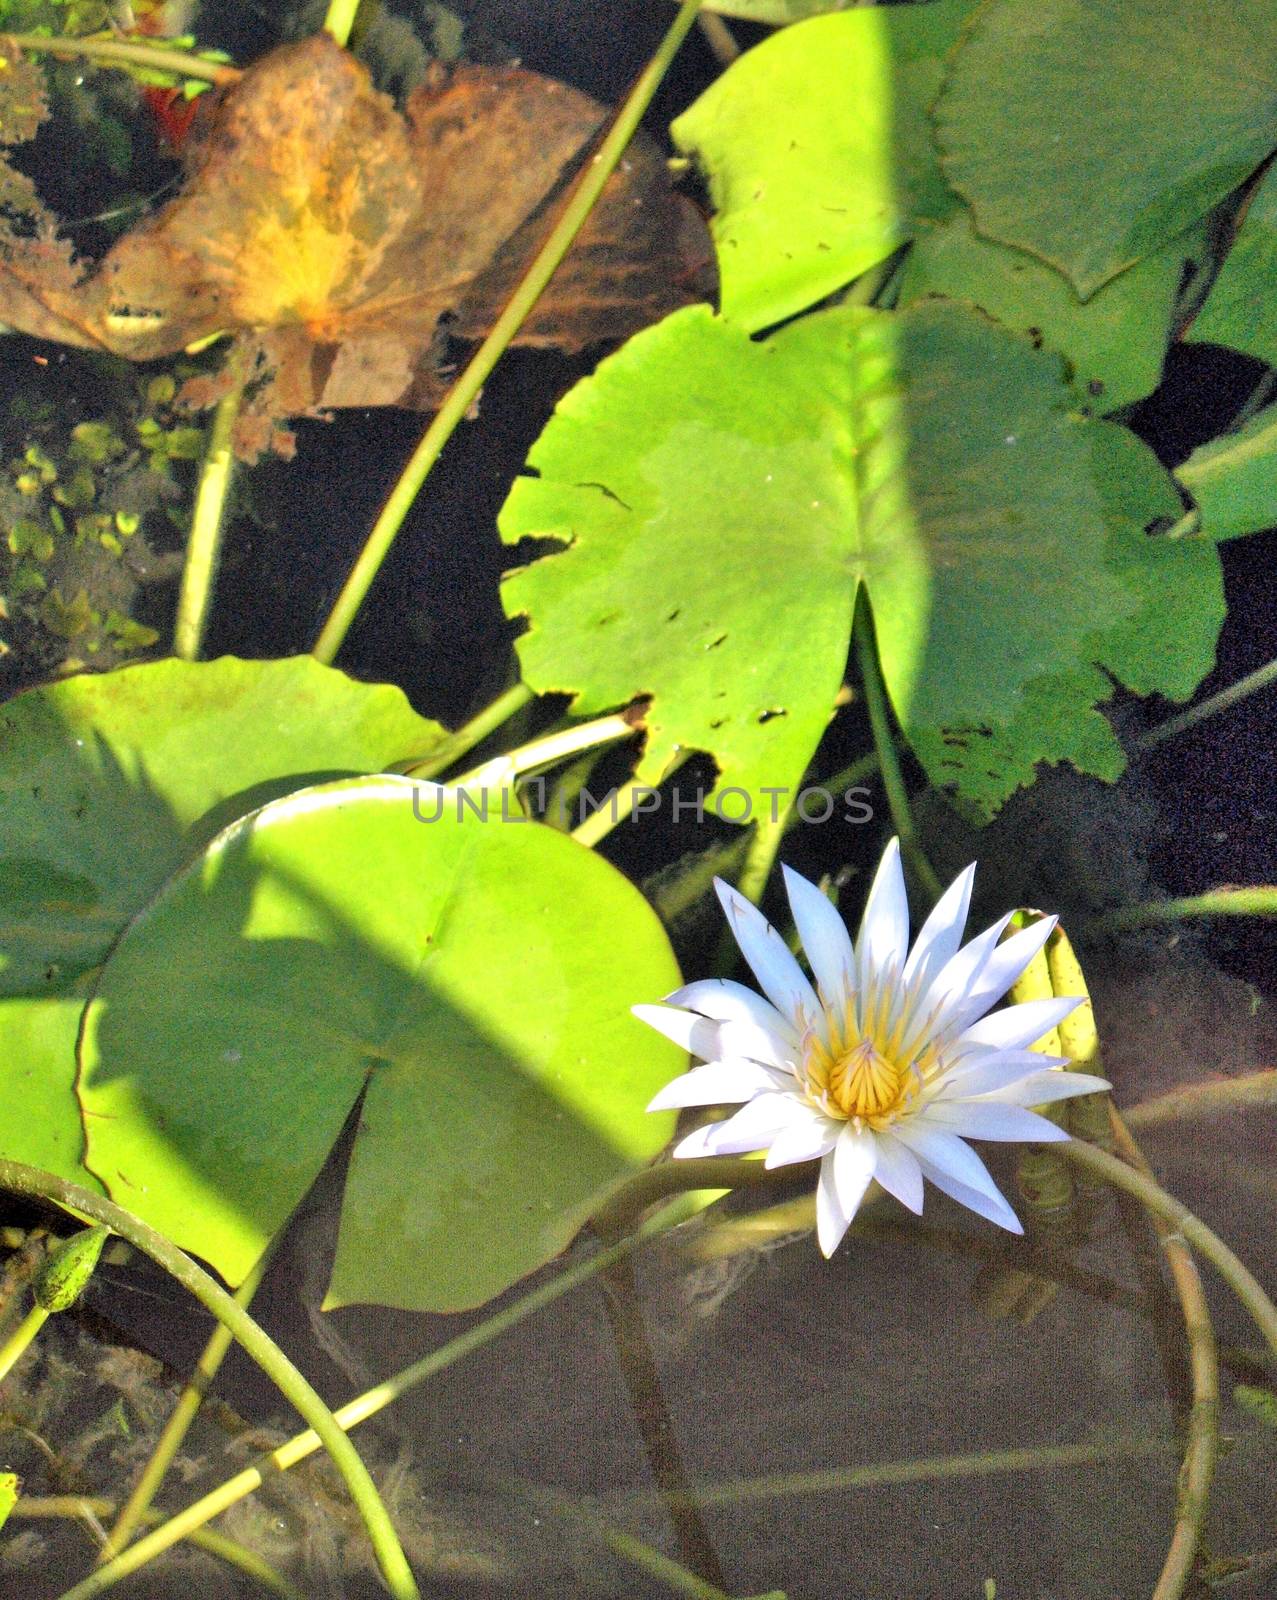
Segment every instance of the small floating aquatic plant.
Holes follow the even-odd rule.
[[[1067,997],[1025,1002],[987,1016],[1046,942],[1057,920],[1046,918],[1000,942],[1012,913],[962,946],[975,869],[970,865],[944,893],[909,948],[909,915],[898,841],[891,841],[878,867],[855,946],[836,908],[817,887],[790,869],[784,873],[790,908],[816,983],[812,985],[774,927],[732,887],[715,880],[732,931],[766,998],[731,980],[702,980],[676,990],[664,1005],[635,1005],[634,1014],[701,1058],[703,1063],[669,1084],[651,1101],[650,1110],[740,1103],[738,1112],[691,1132],[674,1150],[676,1158],[765,1151],[768,1168],[820,1158],[816,1229],[822,1253],[832,1255],[874,1179],[914,1213],[922,1210],[924,1179],[982,1216],[1018,1234],[1022,1226],[966,1138],[1042,1142],[1067,1139],[1067,1131],[1028,1108],[1110,1087],[1101,1077],[1055,1070],[1065,1062],[1028,1048],[1081,1002]]]

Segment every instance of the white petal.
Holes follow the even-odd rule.
[[[987,1016],[967,1027],[961,1036],[960,1044],[974,1043],[1002,1050],[1021,1049],[1034,1043],[1073,1011],[1082,1002],[1079,996],[1026,1001]]]
[[[760,1094],[784,1089],[784,1083],[775,1072],[751,1062],[738,1060],[713,1062],[698,1067],[667,1084],[648,1104],[648,1112],[710,1105],[743,1103]]]
[[[827,1005],[837,1005],[854,991],[854,956],[851,938],[839,911],[818,887],[787,867],[782,867],[790,907],[803,949],[817,981],[821,995]]]
[[[1048,916],[1020,930],[996,946],[968,994],[967,1001],[970,1011],[959,1026],[966,1027],[998,1002],[1021,975],[1046,942],[1059,919]]]
[[[901,973],[907,956],[909,936],[909,911],[898,840],[893,838],[885,849],[867,900],[859,933],[855,946],[860,991],[871,989],[873,974]]]
[[[923,1205],[923,1174],[917,1159],[910,1150],[888,1132],[876,1133],[876,1156],[874,1174],[876,1181],[908,1209],[916,1214],[921,1212]]]
[[[1065,1129],[1018,1104],[1007,1104],[989,1100],[979,1101],[933,1101],[923,1114],[929,1126],[943,1128],[960,1136],[993,1140],[1043,1143],[1060,1141],[1070,1137]]]
[[[790,1023],[762,996],[740,983],[726,979],[707,979],[692,982],[664,998],[666,1004],[690,1010],[717,1021],[749,1023],[769,1031],[796,1050],[798,1046],[798,1036]]]
[[[973,939],[946,962],[934,978],[921,1003],[913,1012],[916,1020],[928,1023],[929,1031],[934,1037],[958,1031],[954,1022],[963,1012],[964,1002],[974,986],[1013,913],[1008,913],[1002,919]],[[907,1047],[911,1054],[920,1047],[920,1043],[910,1039]]]
[[[944,1073],[940,1096],[945,1099],[968,1099],[1006,1089],[1023,1079],[1037,1076],[1054,1065],[1063,1064],[1065,1059],[1026,1050],[1000,1052],[981,1049],[977,1053]]]
[[[704,1061],[712,1061],[743,1058],[790,1070],[796,1053],[772,1033],[749,1022],[719,1022],[694,1013],[663,1005],[641,1004],[631,1008],[634,1015]]]
[[[796,1119],[790,1127],[777,1134],[770,1147],[765,1162],[768,1169],[822,1157],[834,1147],[843,1126],[841,1122],[826,1116],[814,1107],[808,1107],[806,1120]]]
[[[756,1096],[729,1118],[710,1125],[704,1140],[705,1153],[720,1155],[740,1154],[767,1149],[779,1134],[799,1122],[805,1121],[806,1103],[791,1094],[770,1092]],[[675,1154],[682,1155],[688,1140],[684,1140],[676,1149]]]
[[[966,868],[941,896],[920,930],[904,968],[903,985],[925,992],[940,970],[958,950],[969,909],[975,870],[974,862]]]
[[[715,887],[734,938],[767,997],[788,1021],[798,1026],[815,1021],[822,1011],[813,988],[781,937],[754,906],[723,880],[715,879]]]
[[[942,1173],[971,1190],[1001,1196],[979,1156],[954,1133],[930,1125],[920,1116],[896,1125],[892,1131],[921,1161],[925,1175],[930,1176],[933,1171]]]
[[[715,1134],[724,1126],[724,1122],[714,1122],[698,1128],[679,1142],[672,1151],[672,1157],[679,1159],[693,1159],[714,1156],[720,1154],[715,1143]]]
[[[691,1053],[706,1061],[716,1060],[721,1056],[719,1024],[694,1014],[662,1005],[650,1004],[638,1004],[630,1007],[633,1015]]]
[[[1108,1081],[1096,1076],[1070,1071],[1048,1069],[1022,1078],[1015,1083],[985,1096],[990,1101],[1027,1106],[1051,1103],[1084,1094],[1107,1091],[1112,1088]]]
[[[987,1188],[979,1190],[959,1182],[943,1170],[920,1158],[920,1164],[927,1180],[960,1204],[981,1216],[1015,1234],[1022,1234],[1024,1230],[1018,1218],[986,1172]]]
[[[857,1132],[851,1123],[844,1123],[832,1153],[833,1174],[841,1208],[850,1220],[855,1214],[873,1177],[877,1157],[876,1136],[867,1130]]]
[[[830,1151],[822,1160],[818,1182],[816,1200],[817,1236],[820,1249],[826,1258],[830,1257],[844,1236],[851,1221],[851,1215],[845,1211],[837,1190],[834,1173],[834,1154]]]

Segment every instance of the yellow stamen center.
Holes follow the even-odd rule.
[[[865,1039],[848,1052],[832,1062],[827,1090],[834,1105],[848,1117],[880,1117],[894,1109],[900,1099],[907,1075],[901,1072],[896,1063],[879,1052],[871,1040]]]
[[[827,1010],[828,1046],[814,1028],[804,1035],[802,1075],[809,1098],[829,1115],[885,1128],[908,1110],[927,1073],[927,1062],[906,1059],[903,1050],[903,1021],[888,1029],[885,1004],[867,1006],[868,1016],[858,1019],[854,1002],[848,1001],[841,1016]]]

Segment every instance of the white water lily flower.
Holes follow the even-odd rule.
[[[731,980],[696,981],[671,994],[665,1005],[637,1005],[633,1012],[704,1062],[664,1087],[648,1110],[742,1103],[732,1116],[699,1129],[675,1147],[676,1158],[765,1151],[768,1168],[820,1158],[817,1204],[817,1240],[827,1258],[842,1239],[873,1179],[915,1214],[922,1210],[924,1179],[980,1215],[1018,1234],[1022,1225],[965,1138],[1039,1142],[1066,1139],[1065,1130],[1027,1108],[1109,1088],[1103,1078],[1057,1070],[1064,1062],[1028,1048],[1081,1002],[1073,997],[1028,1001],[987,1016],[1045,943],[1057,920],[1047,917],[999,943],[1011,913],[961,948],[975,868],[970,865],[941,897],[909,949],[909,916],[898,842],[890,842],[871,888],[855,947],[835,907],[817,887],[787,868],[783,874],[793,919],[816,982],[814,988],[781,938],[754,906],[720,880],[715,885],[737,942],[767,998]]]

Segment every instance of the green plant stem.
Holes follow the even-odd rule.
[[[682,1561],[698,1578],[721,1593],[727,1586],[714,1545],[705,1526],[691,1488],[646,1331],[631,1260],[627,1256],[612,1264],[602,1275],[606,1306],[619,1366],[652,1476],[661,1491],[676,1537]],[[603,1233],[604,1242],[616,1242]]]
[[[346,1432],[395,1402],[416,1386],[449,1367],[578,1286],[675,1221],[683,1220],[684,1210],[677,1201],[625,1236],[617,1245],[577,1263],[399,1373],[332,1413],[336,1426]],[[87,1600],[123,1579],[258,1489],[270,1472],[287,1470],[318,1451],[322,1441],[313,1427],[293,1437],[131,1545],[60,1600]]]
[[[6,1378],[13,1367],[26,1351],[50,1314],[44,1307],[36,1303],[28,1312],[0,1350],[0,1383]]]
[[[359,6],[361,0],[330,0],[322,29],[327,32],[343,47],[347,46]]]
[[[1151,1220],[1167,1262],[1183,1316],[1189,1348],[1192,1400],[1187,1420],[1184,1458],[1179,1478],[1175,1521],[1169,1547],[1151,1600],[1180,1600],[1191,1578],[1201,1544],[1219,1447],[1219,1369],[1217,1343],[1200,1275],[1188,1245],[1163,1216],[1151,1212]],[[1109,1101],[1109,1115],[1117,1147],[1127,1164],[1153,1182],[1154,1173],[1122,1118]]]
[[[410,508],[449,438],[466,416],[486,379],[537,301],[594,206],[699,10],[699,0],[685,0],[661,43],[638,78],[597,151],[576,182],[552,230],[491,331],[447,395],[386,502],[311,652],[322,662],[332,663]]]
[[[1147,731],[1133,741],[1132,752],[1141,755],[1212,716],[1228,709],[1245,698],[1277,682],[1277,659],[1248,674],[1227,688]]]
[[[205,1529],[191,1533],[190,1542],[238,1569],[284,1600],[305,1600],[304,1596],[256,1552],[221,1534]],[[81,1519],[86,1511],[96,1518],[109,1518],[117,1508],[113,1501],[92,1497],[67,1495],[42,1497],[21,1497],[11,1514],[14,1518],[45,1519]],[[141,1520],[153,1524],[161,1520],[160,1514],[151,1508],[142,1513]]]
[[[218,402],[210,428],[194,505],[176,613],[173,650],[179,659],[196,660],[201,650],[220,559],[225,514],[234,467],[233,433],[245,389],[239,369],[242,359],[233,351],[229,358],[233,368],[233,388]]]
[[[98,1556],[99,1564],[106,1564],[123,1550],[147,1516],[154,1498],[233,1342],[233,1335],[225,1323],[219,1322],[200,1357],[192,1375],[185,1385],[136,1484],[121,1509]],[[246,1310],[261,1283],[272,1251],[268,1249],[234,1294],[235,1303]]]
[[[1176,1454],[1177,1446],[1173,1437],[1120,1439],[1099,1443],[1019,1448],[940,1457],[881,1462],[860,1467],[822,1469],[695,1485],[696,1498],[701,1505],[736,1505],[752,1501],[815,1495],[830,1498],[852,1490],[939,1481],[951,1481],[1025,1471],[1067,1469],[1094,1464],[1103,1465],[1126,1458]],[[627,1491],[609,1496],[604,1505],[619,1510],[660,1503],[655,1495]]]
[[[871,633],[867,610],[862,600],[853,629],[853,634],[874,744],[888,805],[905,859],[933,902],[940,898],[944,888],[917,840],[906,787],[890,727],[886,696],[879,665],[875,641]]]
[[[1233,1252],[1209,1227],[1153,1180],[1124,1161],[1083,1141],[1072,1139],[1055,1146],[1061,1154],[1083,1168],[1133,1195],[1150,1211],[1164,1218],[1193,1248],[1213,1265],[1252,1317],[1273,1353],[1277,1356],[1277,1309],[1257,1280]]]
[[[536,697],[523,683],[517,683],[443,741],[422,760],[405,769],[407,776],[428,780],[434,778],[460,759]]]
[[[244,75],[242,69],[223,63],[211,62],[193,53],[163,48],[153,44],[121,39],[57,38],[41,35],[0,33],[0,45],[12,46],[24,51],[100,61],[124,67],[134,65],[158,71],[171,72],[180,77],[202,80],[220,86],[234,84]]]
[[[1277,916],[1277,885],[1255,885],[1234,887],[1223,887],[1198,895],[1122,906],[1086,919],[1082,929],[1089,937],[1164,923],[1185,921],[1200,917],[1223,916]]]
[[[1220,1115],[1235,1111],[1277,1105],[1277,1069],[1270,1068],[1215,1082],[1207,1082],[1174,1089],[1125,1109],[1122,1116],[1132,1129],[1158,1126],[1183,1119]]]
[[[366,1528],[387,1586],[397,1600],[420,1600],[419,1591],[385,1507],[363,1461],[320,1397],[279,1347],[228,1294],[169,1239],[111,1201],[60,1178],[15,1161],[0,1158],[0,1187],[13,1193],[48,1200],[78,1216],[104,1224],[161,1266],[220,1320],[311,1427],[328,1452],[347,1487]],[[111,1586],[109,1574],[114,1563],[101,1568],[64,1594],[61,1600],[85,1600]]]
[[[568,727],[535,739],[450,781],[458,787],[481,784],[488,778],[495,782],[509,783],[534,770],[556,764],[582,752],[633,736],[637,730],[636,722],[621,713]]]

